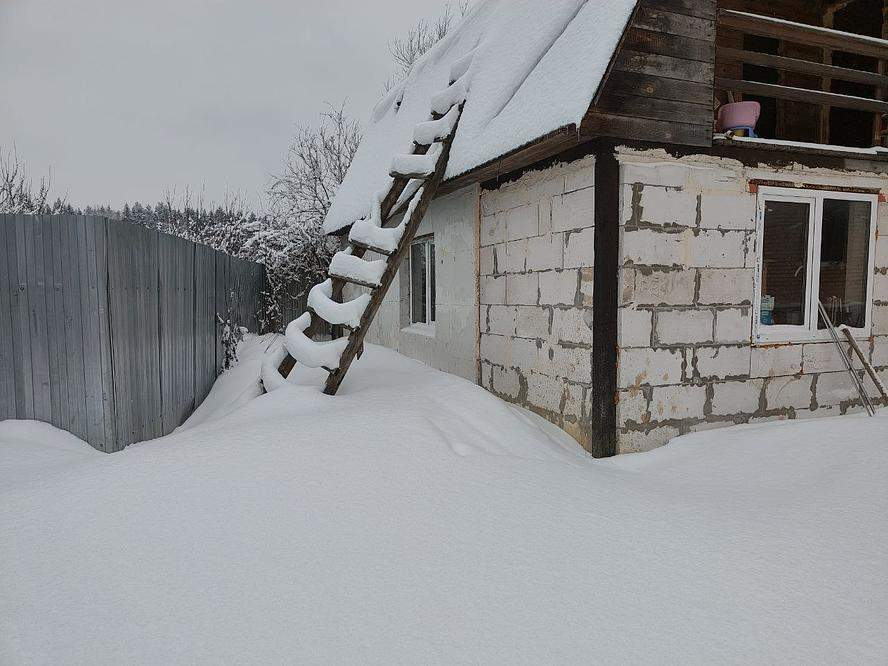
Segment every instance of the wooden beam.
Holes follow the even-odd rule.
[[[613,456],[617,454],[618,428],[616,412],[618,400],[618,333],[620,254],[620,171],[613,142],[604,142],[596,152],[595,169],[596,198],[594,203],[595,225],[594,249],[592,374],[594,378],[589,416],[591,423],[591,453],[597,458]]]
[[[888,86],[888,76],[879,73],[863,71],[776,55],[731,48],[720,48],[717,52],[718,61],[732,62],[756,65],[786,71],[830,79],[836,79],[876,86]]]
[[[629,72],[699,83],[710,86],[714,75],[714,64],[705,62],[636,51],[626,48],[620,52],[615,60],[614,67],[615,71]]]
[[[873,131],[874,133],[873,146],[881,146],[884,144],[884,132],[883,128],[885,119],[881,116],[874,117],[874,124]],[[882,0],[882,16],[881,35],[883,39],[888,39],[888,0]],[[882,85],[877,88],[875,97],[884,100],[888,94],[888,85]],[[880,60],[878,64],[878,70],[880,74],[886,74],[886,60]]]
[[[764,83],[721,78],[716,78],[716,89],[739,92],[773,98],[852,109],[875,113],[888,113],[888,102],[877,100],[800,88]]]
[[[438,190],[437,195],[442,196],[472,184],[496,179],[527,166],[554,156],[579,144],[581,139],[576,125],[569,125],[545,135],[534,141],[513,151],[502,157],[482,165],[444,182]]]
[[[829,144],[830,140],[831,120],[831,111],[832,107],[824,105],[820,108],[819,121],[819,134],[820,142],[824,144]],[[823,18],[823,26],[830,29],[834,28],[834,18],[836,9],[832,7],[826,9]],[[822,52],[823,66],[832,66],[833,58],[833,50],[829,48],[823,48]],[[826,77],[821,80],[821,90],[828,93],[832,91],[832,78]]]
[[[582,135],[588,139],[599,137],[614,137],[628,140],[700,146],[706,147],[711,146],[714,122],[710,122],[704,125],[697,125],[651,119],[639,118],[629,115],[619,115],[594,109],[585,116],[581,130]]]
[[[718,14],[718,26],[730,28],[746,33],[775,38],[801,44],[820,47],[882,59],[888,59],[888,40],[879,39],[796,22],[786,21],[760,15],[731,10],[721,9]]]
[[[715,43],[713,39],[706,40],[663,33],[647,29],[633,27],[629,30],[624,47],[632,50],[704,62],[712,62],[715,54]]]

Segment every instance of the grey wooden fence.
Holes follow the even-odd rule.
[[[217,312],[256,332],[258,299],[265,282],[264,268],[193,243],[124,222],[93,216],[38,216],[0,215],[0,419],[37,419],[66,429],[102,451],[117,451],[131,443],[161,436],[175,429],[207,395],[224,359],[220,328],[214,320]]]

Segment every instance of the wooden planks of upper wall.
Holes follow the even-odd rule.
[[[624,139],[699,146],[711,146],[714,121],[713,107],[717,0],[640,0],[610,66],[606,80],[582,124],[580,133],[585,137],[606,136]]]

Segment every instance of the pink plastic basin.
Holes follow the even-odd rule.
[[[719,131],[742,127],[750,127],[754,128],[759,118],[761,110],[760,104],[755,101],[745,101],[741,102],[729,103],[719,107],[718,127]]]

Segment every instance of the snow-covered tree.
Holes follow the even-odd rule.
[[[469,4],[468,0],[459,0],[455,6],[450,2],[446,2],[440,15],[432,21],[423,18],[417,21],[404,36],[396,37],[390,40],[388,47],[395,64],[396,71],[385,84],[384,89],[389,90],[406,77],[415,62],[447,34],[459,19],[465,16],[468,10]]]
[[[27,214],[49,214],[61,212],[69,208],[63,200],[58,198],[53,204],[48,204],[50,193],[50,180],[48,176],[40,179],[36,187],[28,173],[25,165],[18,155],[15,149],[5,152],[0,147],[0,213]]]

